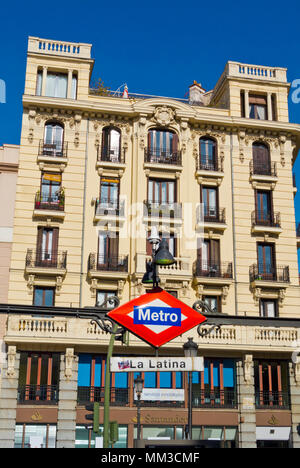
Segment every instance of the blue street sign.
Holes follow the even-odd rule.
[[[164,307],[160,307],[148,306],[144,307],[138,306],[134,306],[133,313],[133,324],[153,325],[157,325],[174,326],[181,327],[181,308]]]

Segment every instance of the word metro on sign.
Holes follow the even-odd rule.
[[[166,325],[181,326],[181,308],[161,307],[144,307],[134,306],[134,324],[155,325]]]

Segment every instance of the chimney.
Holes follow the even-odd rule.
[[[206,90],[202,88],[201,84],[197,83],[198,82],[194,80],[193,84],[190,86],[189,87],[189,104],[192,105],[204,105],[204,103],[203,94],[204,94]]]

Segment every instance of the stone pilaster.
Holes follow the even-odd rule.
[[[59,387],[58,417],[57,424],[57,441],[56,448],[75,448],[76,428],[76,415],[77,393],[78,363],[78,359],[74,354],[73,348],[66,348],[66,354],[61,356]]]
[[[293,448],[300,448],[300,437],[297,432],[297,427],[300,423],[300,386],[299,363],[289,363],[290,389],[291,408],[292,418],[292,444]],[[296,359],[299,360],[298,356]]]
[[[254,376],[253,355],[245,355],[242,361],[237,361],[237,384],[238,394],[239,416],[239,448],[256,448],[256,420],[255,397]]]
[[[7,357],[2,369],[3,373],[0,400],[0,448],[14,448],[16,416],[17,403],[18,383],[19,374],[20,355],[16,350],[16,346],[8,346]]]

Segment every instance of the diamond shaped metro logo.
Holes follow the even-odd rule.
[[[155,347],[159,347],[194,327],[206,321],[206,317],[196,311],[165,291],[159,288],[152,289],[152,291],[130,301],[107,313],[107,316],[149,344]]]

